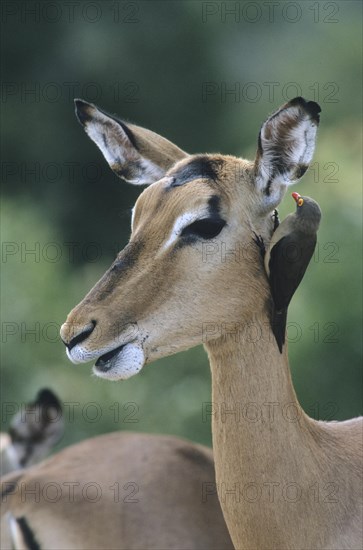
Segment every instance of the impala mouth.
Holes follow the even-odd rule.
[[[99,371],[106,372],[112,369],[113,363],[112,359],[116,357],[123,349],[127,344],[124,344],[110,351],[103,355],[96,361],[95,366]]]
[[[141,343],[137,341],[132,341],[117,347],[99,357],[96,362],[93,368],[94,374],[102,378],[110,380],[125,380],[138,373],[142,368],[147,360]]]

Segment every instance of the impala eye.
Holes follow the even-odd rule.
[[[217,236],[222,230],[226,223],[223,219],[208,218],[204,218],[196,221],[191,224],[183,229],[181,236],[193,236],[198,237],[204,239],[211,239]]]

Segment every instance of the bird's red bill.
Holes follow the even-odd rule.
[[[297,203],[300,197],[301,197],[297,192],[293,192],[292,195],[292,196],[296,203]]]

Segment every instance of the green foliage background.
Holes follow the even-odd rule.
[[[157,1],[97,2],[102,16],[92,24],[93,12],[80,9],[90,3],[81,2],[73,17],[67,17],[66,3],[58,2],[60,19],[52,23],[52,11],[37,18],[2,14],[3,67],[2,131],[7,143],[2,147],[2,353],[1,357],[2,429],[7,429],[10,403],[24,403],[33,397],[40,387],[49,386],[67,403],[67,432],[59,447],[99,433],[119,429],[171,433],[210,445],[210,424],[202,419],[202,403],[210,400],[210,374],[206,355],[201,347],[157,362],[127,382],[109,383],[90,376],[90,366],[73,366],[67,359],[57,331],[69,311],[90,289],[128,239],[131,207],[140,191],[117,179],[76,121],[73,111],[73,96],[80,96],[119,116],[163,134],[189,152],[219,151],[254,158],[259,127],[268,114],[300,90],[303,96],[318,101],[323,109],[314,164],[295,190],[318,199],[323,211],[318,250],[290,309],[289,322],[299,324],[299,339],[288,344],[294,381],[301,404],[313,417],[344,419],[361,413],[361,150],[361,2],[306,2],[276,3],[272,17],[267,4],[254,2],[256,12],[244,2]],[[294,209],[294,204],[288,193],[280,209],[281,218]],[[237,84],[242,92],[239,100],[232,94],[220,95],[223,86],[230,89]],[[203,85],[213,82],[218,92],[203,99]],[[93,261],[90,243],[97,243],[101,256]],[[4,256],[9,242],[20,249],[11,256]],[[236,7],[241,16],[223,15],[223,9]],[[68,243],[76,243],[76,253],[70,259]],[[62,255],[53,261],[55,249],[48,246],[54,242]],[[39,258],[24,252],[39,247]],[[290,325],[290,340],[295,340],[296,328]],[[68,163],[73,163],[74,177],[70,177]],[[38,165],[38,173],[26,172]],[[261,94],[252,100],[254,90]]]

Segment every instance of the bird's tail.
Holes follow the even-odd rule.
[[[280,310],[276,310],[275,307],[273,311],[272,322],[272,330],[276,340],[280,353],[282,353],[282,349],[285,342],[285,337],[287,317],[287,308]]]

